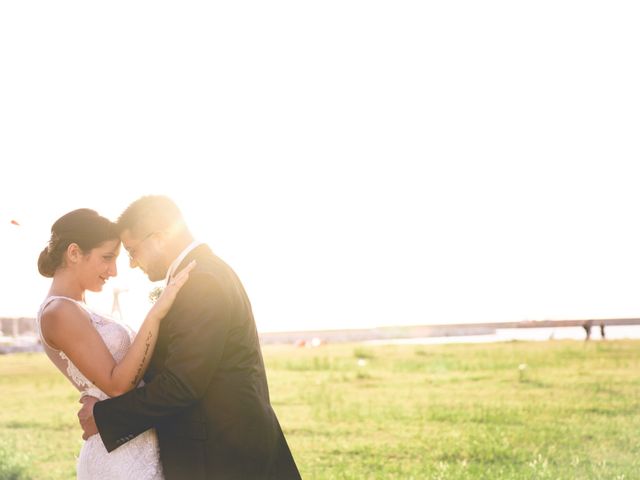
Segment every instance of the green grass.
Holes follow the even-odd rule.
[[[569,341],[470,345],[398,346],[326,345],[311,349],[280,346],[264,348],[272,401],[304,479],[319,479],[625,479],[640,478],[640,341],[575,342]],[[0,356],[0,478],[68,479],[75,477],[75,462],[81,443],[76,417],[78,395],[41,353]]]

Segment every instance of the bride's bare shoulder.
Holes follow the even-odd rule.
[[[67,335],[71,332],[76,332],[78,328],[87,324],[88,313],[72,300],[61,298],[57,298],[52,300],[46,305],[42,311],[40,319],[42,332],[46,340],[50,343],[52,347],[57,348],[58,340],[61,336]]]

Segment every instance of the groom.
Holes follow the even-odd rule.
[[[146,386],[136,388],[121,396],[98,402],[92,398],[86,400],[79,414],[85,438],[98,431],[106,448],[110,452],[149,428],[156,427],[160,446],[160,456],[166,479],[299,479],[300,475],[270,402],[265,370],[249,299],[235,273],[204,244],[194,241],[176,205],[165,196],[145,196],[133,202],[118,219],[122,243],[129,254],[131,267],[140,267],[152,281],[167,279],[193,259],[198,263],[161,324],[156,348],[145,376]]]

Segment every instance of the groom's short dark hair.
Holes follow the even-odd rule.
[[[181,223],[184,223],[182,214],[176,204],[169,197],[160,195],[147,195],[136,200],[129,205],[120,216],[116,222],[120,233],[127,229],[133,234],[137,236],[156,230],[170,229]]]

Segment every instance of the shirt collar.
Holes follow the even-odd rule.
[[[171,278],[174,274],[176,269],[190,252],[197,247],[203,243],[199,241],[194,240],[191,244],[186,247],[170,265],[166,276],[165,283],[168,283]]]

